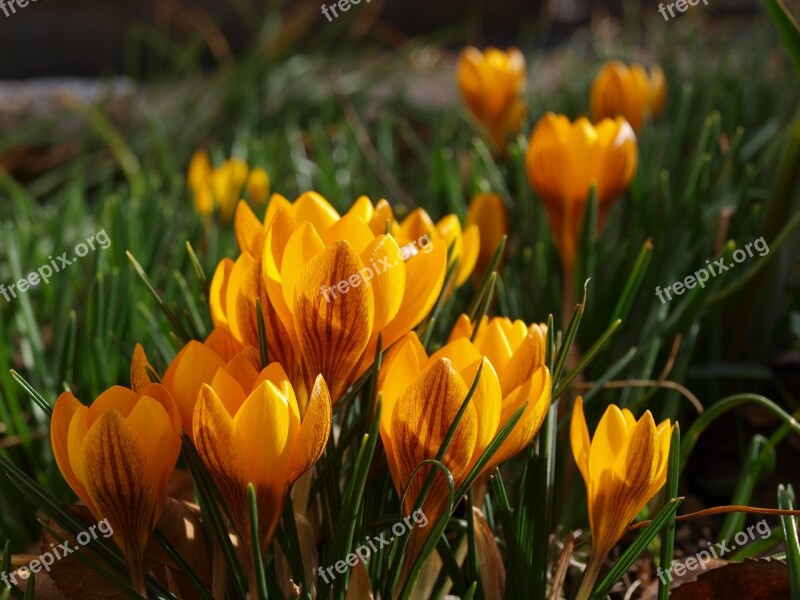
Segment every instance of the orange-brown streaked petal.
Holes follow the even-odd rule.
[[[583,409],[583,402],[580,396],[574,402],[570,428],[570,439],[573,456],[586,484],[587,490],[587,496],[589,491],[589,461],[590,439],[588,429]]]
[[[555,222],[563,203],[569,200],[564,174],[571,166],[572,161],[567,144],[567,139],[570,128],[569,120],[565,116],[548,113],[538,122],[531,135],[526,153],[526,167],[529,180],[547,207],[551,223],[551,229],[559,232],[558,222]]]
[[[243,341],[243,337],[242,333],[246,325],[247,321],[242,321],[241,317],[241,313],[238,307],[242,289],[249,277],[254,265],[256,262],[253,256],[243,251],[236,260],[230,274],[228,284],[226,288],[226,297],[225,304],[227,312],[228,324],[231,332],[236,339]]]
[[[324,296],[321,290],[347,280],[351,275],[360,271],[364,267],[358,255],[348,242],[341,241],[327,247],[310,261],[300,273],[294,297],[294,324],[306,369],[307,380],[322,374],[329,387],[334,404],[352,383],[351,376],[371,338],[374,319],[374,300],[370,282],[364,282],[333,298]]]
[[[379,376],[379,387],[382,399],[381,418],[381,429],[388,435],[391,430],[391,423],[394,406],[397,399],[421,372],[428,359],[427,355],[414,331],[408,333],[395,343],[385,356]]]
[[[254,475],[251,471],[248,460],[240,439],[233,426],[233,420],[212,388],[204,384],[200,390],[193,418],[193,433],[195,444],[204,464],[213,477],[223,496],[237,526],[241,528],[247,523],[246,494],[246,484],[254,480]]]
[[[247,202],[241,199],[236,206],[234,218],[234,229],[238,245],[241,252],[246,252],[255,257],[260,255],[261,247],[266,234],[263,225],[255,215]]]
[[[257,300],[261,300],[261,311],[268,300],[262,277],[263,268],[260,257],[253,260],[247,272],[241,280],[233,309],[236,313],[237,338],[246,346],[258,347],[259,343],[258,320],[258,305]]]
[[[142,443],[142,448],[147,455],[148,474],[155,487],[157,497],[165,496],[168,479],[171,475],[178,457],[175,444],[178,434],[173,425],[172,419],[163,404],[149,395],[143,394],[132,411],[124,420],[128,430],[138,436]],[[163,387],[159,386],[150,391],[158,396],[156,390]]]
[[[154,371],[147,358],[145,351],[141,344],[137,343],[134,349],[131,365],[131,389],[136,392],[148,386],[151,382],[150,376],[147,370]]]
[[[467,385],[450,360],[442,358],[427,368],[398,398],[393,411],[391,435],[398,472],[398,480],[407,486],[413,470],[424,461],[435,458],[468,392]],[[457,485],[472,459],[477,435],[477,419],[474,406],[470,404],[464,413],[442,461],[450,471]],[[438,512],[443,509],[448,497],[448,489],[444,476],[436,475],[427,500]],[[425,479],[428,468],[422,467],[410,483],[403,508],[408,511],[413,507]]]
[[[327,444],[332,422],[332,407],[331,398],[323,376],[319,375],[316,379],[310,395],[308,408],[302,421],[298,437],[290,459],[289,474],[289,483],[291,484],[316,463],[321,456]]]
[[[163,501],[158,495],[157,479],[152,472],[147,450],[142,439],[129,428],[118,411],[112,409],[102,415],[86,434],[83,446],[82,458],[86,487],[96,511],[93,515],[99,520],[107,517],[113,529],[115,541],[128,556],[138,556],[142,554],[159,516]]]
[[[519,407],[528,402],[519,420],[484,470],[486,472],[517,454],[530,444],[538,432],[547,414],[550,405],[551,391],[550,387],[551,383],[549,371],[546,367],[542,366],[533,373],[529,379],[503,399],[502,409],[498,429],[503,427]]]
[[[466,48],[460,53],[457,69],[458,83],[465,101],[469,108],[477,117],[481,117],[480,101],[483,91],[482,77],[480,71],[480,66],[483,62],[483,54],[476,48],[471,46]]]
[[[624,449],[617,458],[613,466],[615,477],[624,482],[629,489],[639,495],[643,495],[653,480],[656,469],[656,459],[659,448],[656,444],[656,427],[650,411],[645,411],[630,434]],[[643,498],[642,503],[646,502],[650,498]]]
[[[667,471],[669,460],[669,453],[672,433],[674,427],[669,420],[664,420],[656,427],[656,443],[657,451],[654,458],[655,466],[655,470],[652,483],[645,494],[648,498],[652,498],[666,482]]]
[[[84,414],[88,409],[70,392],[64,392],[58,398],[54,406],[51,422],[50,434],[53,453],[57,464],[64,478],[76,494],[88,504],[89,496],[84,485],[76,473],[70,458],[68,438],[72,419],[79,410],[83,409]],[[79,439],[78,446],[82,443],[82,439]]]
[[[395,317],[383,331],[383,345],[387,347],[405,333],[416,326],[426,317],[433,307],[442,289],[446,270],[447,252],[444,242],[440,240],[435,240],[414,256],[405,262],[406,276],[406,282],[405,291],[400,309]]]

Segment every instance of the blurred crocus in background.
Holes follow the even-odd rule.
[[[592,553],[577,599],[584,600],[589,597],[606,555],[621,538],[632,521],[645,505],[664,485],[666,481],[671,435],[670,420],[665,420],[656,425],[649,410],[637,421],[628,409],[609,405],[599,423],[591,440],[583,410],[583,402],[579,396],[574,403],[570,434],[573,455],[586,485],[589,519],[592,536]]]
[[[470,111],[486,130],[496,149],[504,151],[508,137],[520,132],[527,108],[523,98],[526,79],[526,64],[523,54],[516,48],[510,48],[505,52],[496,48],[490,47],[483,52],[470,45],[461,52],[458,64],[458,83],[465,103]]]
[[[586,205],[592,185],[596,188],[598,207],[598,224],[601,228],[613,203],[629,186],[636,172],[637,164],[637,140],[632,128],[624,118],[604,119],[594,126],[583,116],[572,123],[566,116],[548,113],[538,123],[531,134],[526,155],[526,167],[529,180],[544,204],[548,214],[550,229],[563,266],[564,304],[562,308],[564,315],[571,314],[577,252]]]
[[[226,160],[219,166],[213,167],[207,151],[198,149],[191,158],[187,174],[187,185],[192,193],[196,212],[201,215],[208,215],[217,210],[222,223],[229,223],[242,194],[246,192],[251,201],[257,205],[263,204],[269,195],[270,187],[270,177],[265,169],[257,167],[251,169],[243,159],[233,157]]]
[[[621,116],[627,120],[636,132],[639,132],[646,118],[656,118],[662,110],[666,94],[666,84],[663,70],[657,65],[650,68],[649,72],[641,65],[635,62],[630,67],[617,60],[606,62],[595,78],[590,93],[591,116],[596,120]]]
[[[138,593],[145,594],[145,579],[143,567],[145,547],[157,523],[165,502],[167,485],[171,477],[181,449],[179,412],[169,392],[160,384],[150,384],[137,391],[120,386],[113,386],[97,397],[90,407],[85,406],[69,391],[59,396],[54,407],[50,432],[53,451],[59,469],[67,482],[98,520],[107,519],[114,532],[113,539],[125,555],[129,568],[132,586]]]
[[[473,197],[468,207],[467,222],[468,227],[474,225],[478,227],[480,232],[480,242],[477,260],[474,273],[481,278],[485,273],[495,252],[500,244],[503,238],[508,232],[508,216],[506,208],[500,196],[494,193],[479,193]],[[504,260],[502,255],[497,267],[498,272]]]

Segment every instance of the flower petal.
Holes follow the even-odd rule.
[[[586,421],[584,414],[582,398],[579,396],[574,402],[570,428],[570,439],[573,456],[582,475],[588,492],[590,480],[589,473],[590,438]]]
[[[309,405],[301,424],[298,437],[290,459],[289,476],[289,484],[297,479],[318,461],[325,449],[328,440],[332,422],[332,409],[331,398],[324,379],[320,374],[315,381],[310,397]]]
[[[189,433],[193,432],[192,419],[201,386],[212,381],[216,372],[225,366],[222,358],[202,343],[193,340],[186,344],[170,364],[162,379],[162,383],[172,395],[177,404],[185,430]]]
[[[358,364],[372,334],[374,315],[374,301],[371,287],[367,281],[328,301],[320,291],[347,279],[353,274],[364,268],[359,256],[348,242],[340,241],[326,248],[309,262],[300,274],[295,293],[294,304],[294,324],[306,368],[306,376],[311,382],[320,373],[330,386],[331,397],[335,403],[352,383],[352,373]]]
[[[545,366],[541,366],[533,373],[529,379],[503,399],[502,408],[498,429],[504,426],[519,407],[526,401],[527,405],[517,423],[485,469],[489,473],[493,467],[502,463],[520,452],[532,442],[539,430],[546,416],[550,406],[551,392],[551,383],[549,370]]]
[[[463,379],[449,359],[442,358],[426,369],[406,390],[397,400],[393,413],[391,435],[398,471],[398,480],[405,486],[408,482],[414,469],[425,460],[435,458],[449,429],[466,397],[468,389]],[[477,435],[476,412],[471,403],[465,411],[443,459],[443,463],[450,471],[457,485],[471,461]],[[442,510],[447,500],[448,488],[442,475],[436,475],[429,494],[429,502],[435,509]],[[404,505],[406,512],[412,509],[422,487],[428,468],[421,468],[410,484]]]
[[[127,556],[141,556],[160,514],[162,499],[158,497],[158,474],[153,472],[143,440],[130,430],[121,414],[113,409],[104,413],[89,430],[84,440],[82,458],[86,488],[97,512],[93,515],[99,520],[107,518],[114,532],[114,539]]]
[[[233,427],[233,421],[212,388],[207,385],[202,385],[193,417],[193,435],[197,449],[206,467],[213,477],[237,526],[241,528],[247,523],[246,494],[246,483],[253,481],[254,477],[240,439]]]
[[[446,270],[447,253],[445,243],[440,240],[436,240],[426,245],[424,249],[405,262],[406,278],[405,290],[401,306],[396,316],[383,330],[383,345],[387,347],[408,331],[416,326],[426,317],[433,307],[442,289]]]
[[[236,207],[234,218],[234,230],[238,245],[241,252],[246,252],[253,256],[259,256],[266,233],[262,224],[253,212],[247,202],[240,200]]]
[[[89,497],[85,487],[74,470],[70,455],[68,442],[71,422],[76,413],[81,409],[85,414],[89,410],[70,392],[64,392],[58,398],[54,406],[51,422],[50,434],[53,453],[58,467],[67,482],[76,494],[88,504]],[[82,443],[82,438],[78,442],[78,448]],[[93,513],[97,510],[90,506]]]
[[[131,364],[131,390],[138,392],[149,385],[151,381],[148,369],[153,370],[147,358],[144,350],[141,344],[137,343],[135,347]]]

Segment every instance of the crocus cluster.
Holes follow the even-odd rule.
[[[479,193],[470,201],[465,222],[452,213],[435,220],[422,208],[407,210],[361,196],[343,215],[318,193],[309,190],[292,201],[276,193],[266,202],[270,184],[267,172],[233,158],[214,168],[204,150],[192,157],[187,179],[199,214],[218,211],[224,221],[232,219],[239,254],[219,261],[207,292],[212,332],[206,339],[187,341],[158,375],[138,344],[133,354],[130,388],[113,386],[85,407],[70,391],[60,395],[54,408],[51,439],[56,461],[67,482],[98,520],[107,518],[128,564],[134,589],[144,594],[144,551],[164,506],[166,490],[183,445],[193,446],[217,488],[253,564],[273,537],[295,482],[317,463],[329,443],[336,407],[372,367],[379,350],[387,350],[376,383],[381,402],[379,428],[388,468],[405,514],[420,506],[433,522],[447,511],[449,492],[446,477],[437,474],[423,502],[421,495],[427,470],[418,468],[437,457],[455,420],[459,419],[441,462],[456,489],[488,474],[531,444],[551,407],[551,374],[545,362],[547,327],[502,317],[461,315],[451,326],[446,344],[432,352],[416,332],[434,310],[470,280],[484,281],[491,264],[499,270],[504,257],[491,261],[509,231],[505,201],[495,193]],[[583,214],[592,186],[596,189],[601,224],[635,175],[637,158],[635,133],[645,115],[656,115],[663,101],[663,75],[656,69],[648,80],[640,68],[613,63],[599,76],[592,93],[593,111],[603,119],[598,123],[548,113],[536,124],[527,147],[526,170],[548,212],[553,238],[566,270],[574,267]],[[631,520],[664,483],[669,442],[669,422],[656,426],[649,411],[637,422],[628,410],[609,407],[590,441],[580,400],[575,404],[571,434],[574,456],[587,487],[595,557],[602,557],[617,543]],[[524,116],[525,60],[520,52],[467,48],[459,61],[458,76],[466,104],[499,150],[520,130]],[[432,528],[412,532],[406,558],[414,559]],[[248,486],[255,488],[258,531],[253,531]],[[518,420],[502,440],[496,438],[513,417]],[[341,289],[344,281],[348,292],[329,297],[325,290]]]
[[[217,210],[223,223],[229,222],[235,207],[243,192],[256,204],[263,204],[267,199],[270,188],[270,179],[266,170],[257,167],[251,169],[243,159],[232,157],[213,168],[207,151],[200,150],[195,153],[191,160],[188,171],[187,184],[193,195],[195,211],[201,215],[208,215]]]

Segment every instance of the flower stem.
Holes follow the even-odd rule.
[[[596,581],[601,571],[604,555],[593,553],[586,568],[582,582],[575,600],[588,600],[593,590]]]
[[[145,580],[143,557],[139,552],[132,553],[132,556],[127,557],[128,566],[131,582],[132,589],[138,594],[147,599],[147,590]]]

